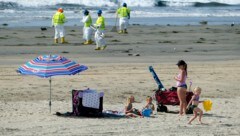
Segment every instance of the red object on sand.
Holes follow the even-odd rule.
[[[157,102],[157,104],[168,105],[179,105],[179,103],[180,103],[177,95],[177,91],[172,91],[168,90],[164,91],[159,90],[155,92],[155,98]],[[193,92],[187,92],[186,100],[188,104],[191,99],[193,95]]]

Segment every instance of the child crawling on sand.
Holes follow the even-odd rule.
[[[132,103],[134,102],[134,97],[133,96],[129,96],[131,97],[127,98],[127,103],[125,107],[125,116],[128,117],[141,117],[141,113],[139,112],[140,111],[134,108],[133,107]]]
[[[204,101],[199,101],[201,92],[201,88],[200,87],[196,87],[194,90],[194,95],[193,95],[191,100],[190,100],[188,104],[187,109],[190,108],[193,110],[194,116],[191,118],[190,119],[188,123],[189,124],[191,124],[192,121],[197,118],[197,117],[199,113],[199,118],[198,120],[200,124],[203,124],[201,120],[202,118],[203,112],[198,106],[198,104],[203,102]]]

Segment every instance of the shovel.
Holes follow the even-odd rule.
[[[112,27],[111,32],[117,32],[117,26],[118,16],[117,14],[115,22],[115,26]]]
[[[112,27],[111,32],[117,32],[117,27],[118,17],[118,13],[116,16],[115,22],[115,26]],[[120,3],[118,1],[118,7],[117,10],[120,6]]]

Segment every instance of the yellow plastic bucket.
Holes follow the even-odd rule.
[[[206,112],[211,111],[212,107],[212,101],[210,100],[205,100],[203,103],[203,107]]]

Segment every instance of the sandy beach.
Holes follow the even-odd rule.
[[[0,135],[58,135],[164,135],[174,136],[197,135],[215,136],[230,135],[240,135],[240,107],[239,103],[240,99],[239,89],[240,73],[240,29],[238,24],[233,27],[228,25],[178,26],[163,26],[157,25],[153,26],[133,25],[129,29],[129,35],[110,32],[111,28],[107,28],[106,39],[108,47],[102,51],[94,51],[95,45],[82,45],[82,28],[78,27],[67,27],[66,30],[68,44],[53,44],[53,36],[54,32],[53,28],[47,28],[47,31],[41,31],[40,27],[11,28],[0,26],[0,120]],[[135,118],[131,119],[123,118],[119,119],[111,118],[67,118],[54,115],[57,112],[66,112],[72,110],[71,99],[71,90],[91,88],[104,92],[104,109],[115,110],[123,110],[127,97],[131,95],[135,96],[136,102],[134,106],[140,110],[144,105],[146,96],[152,95],[157,86],[148,70],[148,66],[153,66],[165,87],[169,88],[175,85],[174,76],[178,73],[178,69],[175,64],[179,59],[184,59],[188,64],[188,71],[189,75],[188,80],[193,82],[193,88],[199,86],[203,89],[201,99],[211,99],[213,102],[213,109],[209,112],[204,112],[203,119],[204,125],[199,125],[196,120],[190,125],[187,124],[188,119],[193,115],[188,115],[178,120],[178,115],[169,113],[155,113],[154,117],[150,118]],[[88,66],[90,68],[79,75],[69,76],[62,76],[52,77],[52,86],[53,90],[52,99],[52,113],[49,113],[48,101],[49,97],[49,80],[33,76],[23,76],[16,73],[18,67],[28,61],[42,54],[59,54],[77,62]],[[168,106],[169,110],[174,111],[178,111],[178,106]]]

